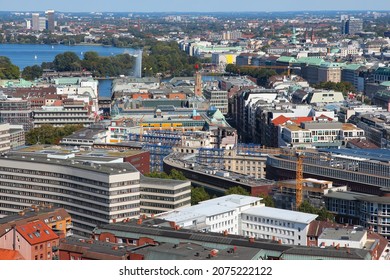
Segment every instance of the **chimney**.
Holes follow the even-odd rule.
[[[21,216],[24,216],[25,212],[23,211],[21,211],[17,213]]]
[[[254,243],[254,237],[250,237],[249,240],[250,243]]]
[[[141,225],[143,220],[142,219],[138,219],[137,224],[140,225]]]
[[[112,250],[118,250],[118,246],[114,246],[113,248],[112,246]]]
[[[228,235],[228,231],[226,230],[224,230],[223,235],[226,236]]]
[[[340,244],[337,244],[336,248],[335,246],[336,250],[339,250],[340,246]]]

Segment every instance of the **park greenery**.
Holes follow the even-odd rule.
[[[63,127],[55,127],[49,124],[45,124],[40,127],[35,128],[27,132],[25,136],[27,145],[44,144],[58,144],[62,138],[68,136],[84,127],[81,125],[66,125]]]
[[[40,65],[28,66],[21,73],[22,79],[31,80],[41,77],[44,69],[51,69],[59,72],[70,71],[90,71],[94,77],[116,77],[122,75],[132,75],[135,63],[135,58],[128,54],[121,54],[107,57],[99,56],[97,52],[90,51],[85,53],[83,59],[81,59],[73,52],[66,52],[56,55],[53,62],[45,62]],[[19,79],[19,74],[14,76]]]
[[[158,74],[164,76],[193,76],[195,69],[195,64],[199,64],[203,61],[199,59],[199,58],[187,55],[184,51],[180,50],[178,44],[175,42],[154,42],[153,44],[144,47],[143,57],[142,61],[143,69],[143,76],[154,76]]]
[[[261,85],[262,86],[266,86],[268,79],[272,76],[277,75],[277,74],[274,70],[270,69],[260,68],[254,68],[248,67],[242,66],[244,67],[237,66],[233,64],[228,64],[226,67],[225,72],[236,75],[247,75],[257,79],[257,84]]]

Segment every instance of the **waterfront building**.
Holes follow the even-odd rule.
[[[54,10],[47,10],[45,12],[47,23],[46,29],[50,32],[54,32],[55,26],[55,14]]]

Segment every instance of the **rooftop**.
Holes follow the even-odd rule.
[[[60,241],[59,250],[63,251],[80,253],[82,257],[87,259],[104,260],[116,260],[127,259],[128,254],[128,250],[135,247],[126,245],[126,246],[105,242],[90,239],[86,239],[70,236],[65,239]]]
[[[35,222],[31,222],[17,226],[16,227],[16,231],[23,236],[23,237],[26,241],[32,245],[33,245],[57,239],[59,238],[52,230],[52,229],[47,226],[43,221],[33,221]]]
[[[69,159],[62,159],[59,157],[54,158],[49,155],[51,154],[31,154],[19,152],[13,152],[8,154],[1,157],[0,156],[0,160],[28,162],[35,163],[40,163],[53,165],[53,164],[66,167],[81,169],[87,171],[92,171],[97,173],[101,173],[111,175],[115,175],[123,173],[128,173],[139,172],[129,163],[118,163],[96,164],[89,161],[78,161],[69,157]]]
[[[258,206],[260,207],[253,207],[242,212],[245,214],[260,216],[265,217],[273,219],[277,219],[281,220],[301,223],[306,224],[308,224],[314,220],[319,216],[317,215],[300,212],[281,209],[263,206]]]
[[[357,242],[362,241],[362,239],[366,236],[367,232],[363,230],[363,228],[352,229],[342,228],[325,228],[322,233],[319,237],[319,239],[330,240],[349,241],[353,241]]]
[[[147,247],[136,251],[137,254],[142,254],[145,256],[145,260],[250,260],[255,258],[259,254],[259,249],[239,246],[235,246],[235,248],[231,248],[223,250],[217,250],[211,247],[204,246],[191,242],[186,243],[174,244],[169,243],[165,243],[158,246],[151,247]]]

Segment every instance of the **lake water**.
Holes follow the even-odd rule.
[[[101,56],[108,56],[120,54],[127,52],[131,53],[135,50],[130,49],[111,47],[96,46],[80,45],[75,46],[61,45],[33,45],[11,44],[0,44],[0,56],[5,56],[9,58],[13,64],[17,65],[21,70],[27,66],[37,65],[41,65],[42,62],[52,62],[57,54],[63,53],[69,51],[76,53],[82,60],[84,52],[93,51],[97,52]]]

